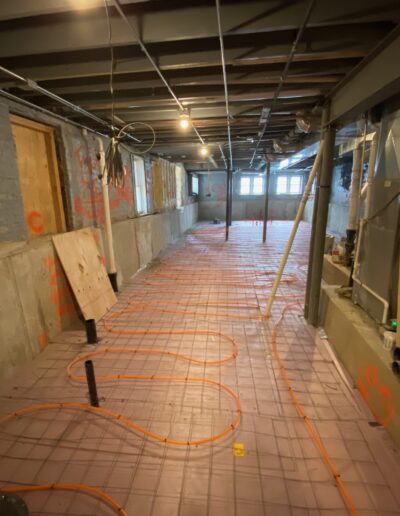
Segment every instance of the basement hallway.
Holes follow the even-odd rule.
[[[0,486],[10,492],[15,485],[33,515],[98,515],[127,514],[131,516],[270,516],[340,515],[386,516],[400,514],[399,471],[390,441],[344,374],[323,336],[303,321],[302,310],[308,254],[310,227],[306,222],[301,225],[269,320],[263,318],[267,297],[293,222],[269,222],[266,245],[261,243],[262,226],[251,222],[233,222],[228,243],[223,225],[199,224],[126,285],[113,308],[98,325],[99,344],[87,345],[84,330],[64,331],[31,363],[1,386]],[[84,361],[89,358],[94,362],[100,409],[89,410]],[[47,490],[21,492],[21,485],[45,485]],[[370,378],[365,387],[370,396],[374,396],[374,381]]]

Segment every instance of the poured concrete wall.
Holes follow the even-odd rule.
[[[336,287],[332,286],[325,286],[322,290],[321,323],[340,360],[344,365],[375,418],[388,432],[397,446],[400,446],[400,383],[397,377],[391,372],[391,352],[383,346],[383,340],[378,331],[378,326],[361,308],[355,305],[348,299],[341,298],[335,293]]]
[[[199,220],[225,219],[226,211],[226,173],[222,172],[215,172],[208,174],[199,175]],[[264,195],[240,195],[240,174],[234,174],[232,216],[234,220],[262,220],[264,211]],[[269,206],[268,215],[268,220],[293,220],[297,212],[301,197],[296,195],[276,195],[276,175],[272,174],[270,184]]]

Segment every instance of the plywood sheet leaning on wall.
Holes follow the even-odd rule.
[[[112,288],[104,265],[92,232],[90,228],[80,230],[57,235],[53,237],[53,242],[59,258],[83,315],[85,320],[92,319],[98,320],[115,304],[117,300]]]

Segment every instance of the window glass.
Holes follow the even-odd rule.
[[[250,193],[250,177],[242,177],[240,183],[240,194],[243,195],[249,195]]]
[[[277,181],[276,193],[279,194],[286,194],[287,192],[287,176],[278,176]]]
[[[261,177],[254,177],[253,182],[253,189],[252,193],[255,195],[261,195],[263,192],[263,178]]]
[[[194,194],[198,195],[199,191],[199,184],[198,177],[193,175],[192,178],[192,194]]]
[[[143,158],[138,157],[134,156],[134,166],[135,188],[135,198],[136,208],[137,214],[143,214],[147,213],[147,207],[146,188],[145,177],[144,162]]]
[[[301,192],[301,176],[293,176],[290,178],[290,182],[289,193],[292,194],[300,194]]]

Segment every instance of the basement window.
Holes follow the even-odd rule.
[[[276,194],[281,195],[300,195],[302,192],[302,176],[278,176],[276,186]]]
[[[264,186],[263,181],[263,177],[257,176],[254,177],[246,176],[241,178],[240,183],[240,195],[262,195]]]
[[[199,191],[199,181],[198,176],[196,176],[192,175],[192,195],[198,195]]]
[[[135,190],[135,199],[136,211],[137,215],[147,214],[147,203],[146,186],[145,175],[144,162],[143,158],[135,156],[133,160],[134,168]]]

